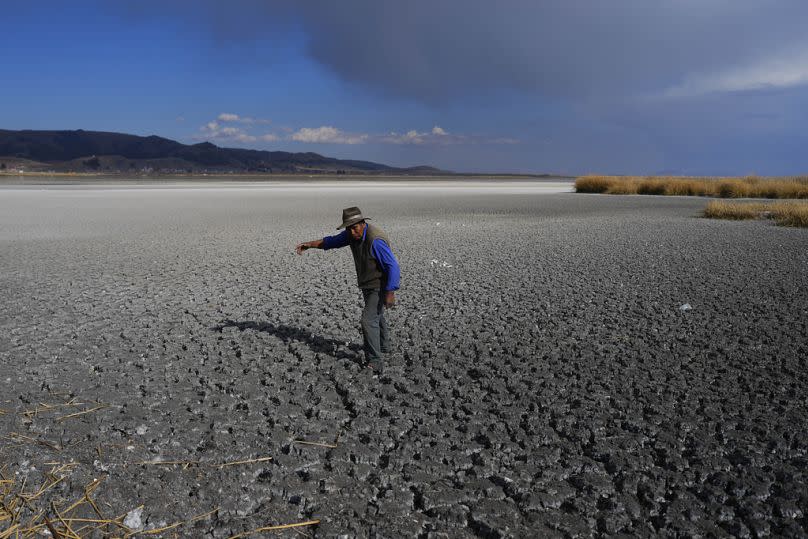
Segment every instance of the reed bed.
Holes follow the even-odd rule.
[[[783,201],[762,203],[715,200],[708,203],[704,211],[704,216],[709,218],[738,220],[757,219],[773,219],[779,226],[808,227],[808,201]]]
[[[755,176],[739,177],[686,177],[664,176],[616,176],[588,175],[577,178],[575,184],[576,192],[584,193],[666,195],[671,196],[702,196],[724,198],[808,199],[808,176],[802,176],[767,178]]]

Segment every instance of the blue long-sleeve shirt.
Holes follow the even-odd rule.
[[[400,281],[400,268],[398,262],[387,243],[382,238],[376,238],[371,246],[371,255],[377,260],[386,276],[386,282],[383,290],[390,291],[399,290]],[[326,250],[348,246],[350,242],[350,237],[347,230],[344,230],[338,234],[333,236],[328,236],[323,238],[323,249]],[[366,240],[367,228],[365,228],[362,241]]]

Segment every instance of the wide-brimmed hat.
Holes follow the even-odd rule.
[[[350,207],[344,209],[342,215],[342,224],[336,228],[338,230],[344,228],[365,220],[369,220],[370,218],[362,216],[361,210],[357,207]]]

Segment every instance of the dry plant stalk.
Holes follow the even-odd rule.
[[[72,401],[70,402],[57,404],[53,405],[44,403],[40,403],[37,407],[32,410],[27,410],[22,412],[21,414],[29,418],[33,416],[35,417],[41,413],[46,412],[53,411],[65,407],[71,407],[82,406],[87,403],[77,403]]]
[[[174,461],[141,461],[134,464],[139,465],[167,466],[178,465],[183,467],[183,469],[187,469],[191,466],[196,465],[200,465],[204,464],[200,461],[182,461],[176,460]]]
[[[297,444],[315,446],[330,448],[336,448],[337,446],[338,445],[316,442],[312,442],[300,440],[293,440],[293,443]]]
[[[312,520],[299,523],[280,525],[262,527],[252,530],[231,536],[227,539],[238,539],[266,531],[275,531],[287,529],[317,525],[320,523],[320,519],[316,520]]]
[[[62,447],[55,443],[40,439],[34,438],[29,437],[15,432],[13,432],[8,435],[8,437],[17,442],[26,442],[33,443],[44,446],[56,451],[61,451]]]
[[[196,516],[184,521],[180,521],[170,525],[164,527],[140,531],[136,534],[152,535],[160,533],[176,528],[180,526],[200,520],[217,512],[219,508],[217,508],[202,514]]]
[[[83,496],[67,507],[61,508],[52,500],[46,510],[35,512],[31,504],[36,501],[47,491],[68,476],[59,474],[70,472],[78,463],[54,465],[45,475],[45,480],[34,494],[25,494],[25,481],[18,485],[14,476],[7,476],[6,467],[0,468],[0,523],[4,528],[0,533],[0,539],[15,539],[49,534],[53,539],[82,539],[88,537],[95,537],[99,533],[105,536],[129,538],[139,535],[155,535],[207,517],[217,512],[219,507],[186,520],[177,522],[164,527],[139,531],[130,529],[123,524],[127,513],[111,518],[105,517],[92,495],[101,484],[101,480],[97,479],[85,486]],[[76,512],[90,510],[95,514],[97,518],[76,516]],[[23,512],[27,509],[35,513],[23,523]]]
[[[17,487],[15,480],[7,477],[5,468],[0,469],[0,521],[6,527],[0,534],[0,539],[7,539],[50,534],[55,539],[82,539],[86,537],[94,537],[99,533],[106,536],[130,538],[136,535],[156,535],[205,518],[218,511],[218,507],[210,511],[164,527],[138,531],[130,529],[123,523],[127,513],[111,518],[105,517],[92,495],[102,482],[98,478],[84,488],[84,494],[74,503],[64,508],[59,508],[53,500],[48,507],[49,516],[43,511],[38,512],[26,522],[22,522],[23,512],[26,508],[31,509],[30,503],[65,477],[56,474],[72,471],[76,464],[72,463],[53,467],[46,475],[46,480],[33,496],[22,494],[25,489],[25,483]],[[75,516],[77,511],[90,509],[98,518]]]
[[[5,522],[9,525],[0,535],[0,539],[6,539],[47,534],[54,538],[63,539],[81,539],[101,530],[110,532],[109,526],[113,525],[120,529],[125,529],[122,523],[123,517],[116,519],[106,519],[91,496],[100,483],[98,479],[85,487],[83,496],[76,502],[65,508],[58,507],[55,501],[51,501],[45,510],[35,510],[35,502],[39,501],[46,492],[65,479],[75,467],[78,463],[55,464],[46,473],[42,484],[34,493],[25,494],[26,479],[18,486],[14,477],[6,478],[5,469],[0,471],[2,489],[0,503],[0,522]],[[97,519],[78,517],[72,513],[90,507],[98,515]],[[33,514],[25,520],[25,511]]]
[[[259,458],[229,462],[223,463],[218,465],[219,468],[223,468],[225,467],[239,465],[257,463],[271,461],[273,457],[261,457]]]
[[[144,465],[165,466],[178,465],[183,467],[183,469],[187,469],[191,466],[204,466],[222,468],[232,466],[250,464],[271,461],[273,457],[259,457],[257,458],[221,463],[217,463],[198,461],[185,461],[181,460],[167,461],[142,461],[135,463],[138,465]]]
[[[80,416],[94,412],[108,407],[108,405],[100,405],[93,408],[74,413],[59,417],[54,420],[60,422],[64,420]]]
[[[101,480],[95,480],[85,487],[82,497],[66,507],[60,507],[53,501],[44,509],[35,509],[36,503],[43,500],[46,493],[64,480],[78,463],[61,464],[57,462],[47,462],[51,469],[44,473],[44,481],[34,492],[26,492],[27,475],[19,484],[13,474],[7,474],[6,466],[0,467],[0,525],[4,528],[0,533],[0,539],[6,539],[49,535],[55,539],[79,539],[98,535],[129,538],[139,535],[156,535],[205,518],[217,512],[219,507],[183,521],[179,521],[164,527],[139,531],[128,528],[123,524],[127,513],[111,518],[106,517],[91,495],[101,485]],[[249,459],[220,463],[207,463],[199,461],[142,461],[139,465],[181,465],[185,469],[193,465],[223,468],[271,461],[273,457],[259,457]],[[41,403],[32,409],[20,413],[29,420],[47,412],[53,412],[66,407],[86,406],[74,397],[67,402],[56,404]],[[57,443],[12,432],[6,437],[19,444],[36,444],[58,452],[63,448]],[[259,532],[315,525],[320,520],[295,524],[265,527],[238,535],[241,537]],[[92,408],[57,417],[56,422],[78,417],[109,407],[109,405],[99,405]],[[101,445],[96,448],[98,455],[102,456]],[[0,410],[0,415],[8,414],[7,410]],[[96,516],[85,516],[89,511]]]

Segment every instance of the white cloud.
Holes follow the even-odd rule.
[[[318,128],[302,128],[290,135],[290,139],[298,142],[315,143],[351,144],[362,144],[368,140],[368,135],[364,134],[354,134],[346,133],[337,128],[330,126],[322,126]]]
[[[379,138],[380,142],[395,144],[423,144],[428,134],[426,133],[419,133],[415,130],[411,130],[406,133],[400,134],[392,132]]]
[[[450,133],[444,129],[438,126],[434,126],[429,132],[420,132],[416,130],[411,130],[401,134],[394,132],[379,136],[374,139],[379,142],[388,144],[415,145],[455,145],[464,144],[468,145],[473,144],[518,144],[519,140],[509,137],[489,138],[484,136],[472,135],[466,135]]]
[[[693,75],[686,78],[684,82],[665,91],[663,96],[672,98],[687,97],[693,97],[713,93],[756,90],[771,88],[786,88],[808,84],[808,49],[794,53],[773,57],[745,66],[721,71],[717,73]]]
[[[249,131],[254,124],[261,124],[270,123],[270,120],[263,120],[245,117],[232,113],[222,113],[217,116],[216,120],[212,120],[200,128],[198,133],[193,138],[200,140],[216,141],[222,143],[234,142],[241,143],[253,143],[257,141],[270,142],[275,142],[281,139],[273,133],[266,133],[262,135],[255,135]],[[235,123],[243,125],[231,125]]]
[[[248,124],[267,124],[271,123],[271,120],[265,119],[255,118],[247,116],[241,116],[237,114],[233,113],[220,113],[217,118],[218,121],[223,122],[235,123]]]
[[[194,137],[199,140],[214,140],[222,142],[230,142],[251,143],[260,139],[239,127],[229,126],[223,127],[216,121],[211,121],[199,129],[199,134]],[[265,138],[268,135],[264,135],[260,140],[270,140]]]
[[[280,135],[274,133],[254,134],[249,131],[250,125],[240,126],[232,125],[232,122],[243,122],[244,118],[234,114],[222,113],[213,121],[209,122],[200,129],[196,139],[246,143],[257,142],[276,142],[284,140],[313,144],[340,144],[353,145],[369,143],[406,145],[444,145],[467,144],[518,144],[518,140],[505,137],[491,139],[473,135],[459,135],[451,133],[436,124],[431,130],[422,132],[413,129],[403,133],[392,132],[385,134],[368,134],[347,132],[333,126],[323,126],[315,128],[302,127],[296,130],[280,127],[286,134]]]

